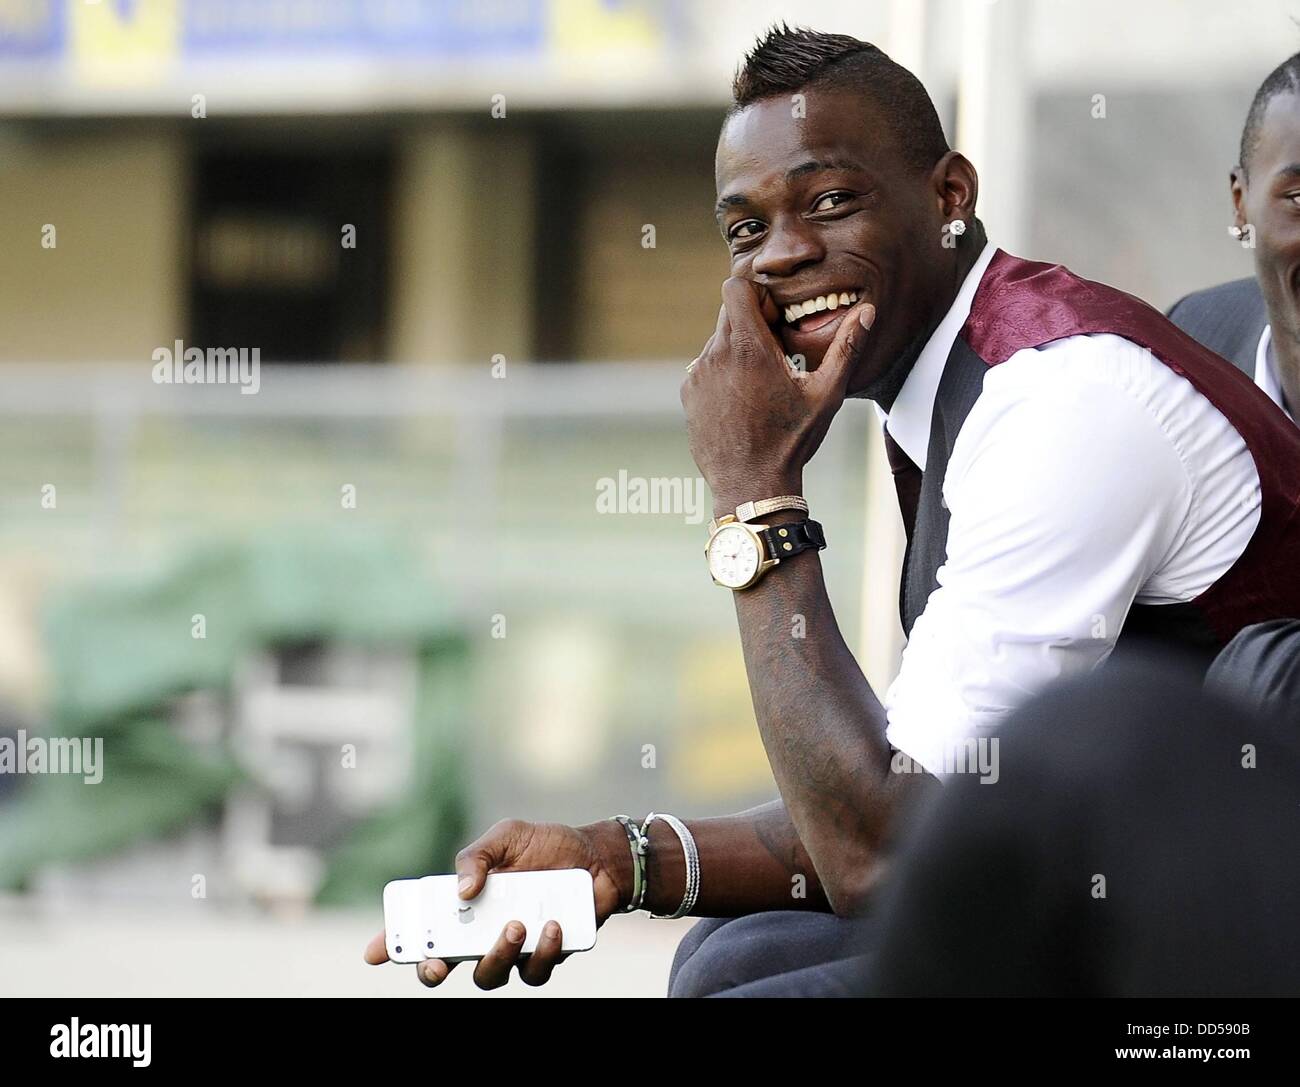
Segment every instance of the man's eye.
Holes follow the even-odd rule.
[[[833,191],[818,198],[813,207],[814,212],[830,210],[852,199],[853,194],[846,191]]]
[[[739,223],[732,227],[728,234],[729,240],[740,240],[756,236],[762,229],[762,224],[756,220],[747,220]]]

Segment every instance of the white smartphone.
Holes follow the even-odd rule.
[[[584,868],[542,871],[489,873],[483,891],[474,899],[462,900],[457,895],[458,878],[455,874],[391,881],[385,886],[383,894],[387,954],[392,962],[417,963],[431,957],[453,962],[480,959],[487,955],[510,920],[521,922],[527,931],[521,954],[528,954],[535,950],[545,923],[554,919],[561,927],[563,952],[591,950],[597,940],[593,880]]]

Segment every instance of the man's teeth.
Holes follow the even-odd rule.
[[[786,323],[793,323],[802,317],[812,313],[828,310],[834,310],[842,306],[848,306],[858,302],[858,295],[856,291],[818,296],[812,299],[786,307],[784,313]]]

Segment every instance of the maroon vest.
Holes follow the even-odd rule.
[[[1271,619],[1300,617],[1300,431],[1244,373],[1188,336],[1146,303],[1119,290],[1078,277],[1062,266],[1024,260],[996,250],[973,299],[971,312],[950,353],[936,398],[926,468],[904,568],[900,612],[908,632],[937,583],[936,573],[946,554],[948,516],[941,500],[944,473],[958,432],[980,391],[985,372],[1020,351],[1073,335],[1110,333],[1139,344],[1188,381],[1220,411],[1243,438],[1260,476],[1261,523],[1236,563],[1193,601],[1172,605],[1134,605],[1123,633],[1184,643],[1211,655],[1246,625]]]

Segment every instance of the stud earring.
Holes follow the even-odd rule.
[[[1241,227],[1232,224],[1228,229],[1229,235],[1236,239],[1240,239],[1244,233]]]
[[[956,219],[951,222],[948,227],[951,234],[955,236],[960,236],[965,233],[966,227],[964,220],[960,219]]]

